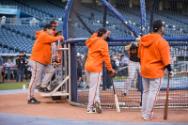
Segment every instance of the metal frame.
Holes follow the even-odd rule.
[[[65,64],[65,67],[68,67],[68,71],[63,81],[61,81],[61,82],[52,92],[46,93],[40,92],[40,95],[44,97],[60,96],[69,96],[69,101],[71,97],[70,91],[71,81],[70,76],[71,78],[71,71],[70,73],[71,68],[70,63],[71,62],[70,55],[71,51],[70,53],[70,45],[69,43],[68,48],[60,48],[56,50],[59,51],[68,51],[68,58],[69,56],[68,60],[65,59],[67,58],[62,58],[65,60],[62,60],[67,62],[68,61],[69,62]],[[63,90],[59,91],[59,89],[64,85],[66,85],[65,90]],[[70,89],[67,89],[67,85],[68,87]],[[59,65],[62,65],[62,61],[61,64]],[[65,84],[68,83],[68,85]]]
[[[154,18],[154,12],[157,11],[155,10],[159,8],[157,6],[158,4],[158,0],[153,0],[151,12],[150,17],[150,32],[152,32],[152,25]]]
[[[63,31],[64,37],[66,41],[64,42],[68,44],[68,48],[70,48],[69,54],[65,54],[65,57],[63,58],[69,58],[70,61],[73,61],[71,62],[69,62],[69,70],[70,68],[69,74],[71,75],[69,81],[69,92],[72,93],[68,96],[70,96],[69,101],[73,102],[77,102],[77,82],[76,67],[75,63],[76,61],[76,50],[75,45],[78,44],[82,44],[83,46],[83,42],[88,38],[80,38],[72,39],[68,39],[68,29],[69,17],[72,7],[74,0],[68,0],[67,3],[65,10],[65,12],[63,24]],[[134,33],[134,37],[130,37],[125,39],[110,39],[109,41],[109,45],[112,46],[118,46],[126,44],[126,42],[135,41],[136,37],[140,34],[138,30],[131,26],[126,24],[126,21],[124,16],[120,13],[106,0],[100,0],[103,5],[110,11],[120,20],[121,20],[126,27],[131,31]],[[146,15],[145,0],[140,0],[141,8],[141,17],[142,17],[141,21],[142,27],[146,27]],[[186,37],[174,37],[176,38],[167,37],[164,39],[171,41],[177,41],[181,40],[182,41],[186,41],[188,40],[188,36],[184,36]],[[64,47],[67,47],[67,45],[64,45]]]
[[[141,33],[144,34],[146,33],[146,21],[147,23],[146,15],[146,7],[145,0],[140,0],[140,4],[141,18]]]
[[[108,10],[109,10],[113,13],[114,13],[115,16],[121,21],[122,21],[125,26],[133,33],[134,37],[137,37],[139,34],[137,30],[138,29],[136,29],[133,27],[127,24],[124,16],[122,16],[122,14],[117,11],[107,0],[100,0],[104,6],[106,6]]]
[[[73,0],[68,0],[67,3],[66,7],[65,8],[64,16],[63,27],[63,31],[64,39],[67,40],[68,38],[68,21],[71,8],[72,8]]]

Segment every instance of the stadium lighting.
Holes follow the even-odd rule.
[[[126,21],[123,23],[128,24],[128,22]]]

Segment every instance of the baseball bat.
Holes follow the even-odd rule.
[[[164,110],[164,115],[163,119],[166,120],[168,119],[168,111],[169,97],[169,83],[170,81],[169,74],[168,72],[168,76],[167,80],[168,78],[167,82],[166,95],[165,105]]]
[[[113,90],[115,102],[116,107],[116,111],[119,112],[120,112],[120,110],[118,98],[116,92],[114,83],[112,79],[111,78],[112,82]]]
[[[119,72],[129,67],[127,66],[125,66],[120,68],[115,72]]]

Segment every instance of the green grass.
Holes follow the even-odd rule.
[[[15,82],[10,82],[12,83],[1,83],[0,86],[0,90],[7,90],[20,89],[22,88],[23,84],[27,85],[28,82],[19,82],[21,83],[17,82],[19,83]]]
[[[113,79],[116,80],[123,80],[127,79],[127,76],[117,76]]]

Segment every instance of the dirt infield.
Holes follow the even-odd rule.
[[[106,110],[101,114],[88,114],[86,113],[86,109],[72,106],[70,105],[65,101],[55,102],[48,98],[43,98],[39,96],[37,96],[38,98],[42,103],[38,105],[28,105],[26,101],[28,95],[24,94],[11,94],[9,95],[0,95],[0,112],[5,113],[17,114],[31,116],[42,116],[50,118],[60,118],[70,120],[92,120],[101,121],[99,120],[106,121],[124,121],[139,122],[143,122],[139,111],[133,112],[128,112],[124,111],[120,113],[115,112],[115,110]],[[169,117],[168,122],[188,122],[188,110],[183,110],[185,111],[170,111],[169,113]],[[153,121],[163,121],[162,119],[163,115],[163,111],[161,110],[157,110],[156,109],[155,114]]]
[[[141,102],[141,94],[139,91],[135,90],[131,90],[128,96],[123,96],[123,94],[122,90],[118,89],[117,88],[117,93],[119,101],[120,102],[124,105],[121,107],[139,107]],[[188,107],[188,91],[186,90],[173,90],[169,92],[169,104],[171,107],[180,106]],[[102,107],[106,108],[107,107],[106,104],[108,105],[115,106],[114,101],[114,99],[113,90],[109,89],[111,90],[103,91],[101,90],[100,94],[101,98],[102,105],[105,105]],[[166,91],[160,91],[159,95],[157,97],[157,101],[155,105],[156,108],[160,106],[163,106],[164,108],[164,104],[166,97]],[[88,96],[88,90],[83,90],[85,91],[79,91],[78,94],[78,99],[79,103],[86,104],[87,104]],[[171,108],[172,110],[175,108]]]

